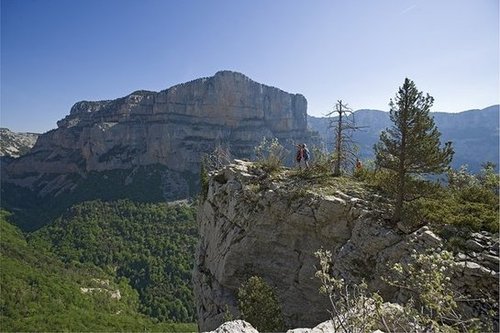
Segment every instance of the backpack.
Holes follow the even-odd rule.
[[[310,153],[308,149],[306,147],[304,150],[304,158],[306,161],[309,160],[310,156]]]

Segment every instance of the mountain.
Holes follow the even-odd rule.
[[[480,170],[481,164],[487,161],[499,163],[499,104],[479,110],[472,110],[456,113],[449,113],[437,112],[431,113],[441,134],[441,143],[452,141],[455,154],[452,163],[453,168],[458,168],[466,163],[471,171],[476,172]],[[353,113],[356,125],[363,128],[353,134],[353,138],[359,145],[361,159],[373,159],[373,146],[379,139],[380,132],[392,126],[389,117],[389,113],[377,110],[358,110]],[[332,147],[333,140],[333,133],[328,129],[329,119],[309,116],[308,121],[310,128],[318,132],[328,147]]]
[[[37,139],[40,134],[32,133],[19,133],[13,132],[6,128],[0,128],[0,156],[6,156],[15,158],[25,154],[34,146]]]
[[[264,137],[277,138],[291,150],[295,142],[310,142],[311,134],[307,129],[306,99],[301,94],[289,94],[279,89],[258,83],[239,73],[222,70],[211,77],[180,84],[159,92],[137,91],[127,96],[113,100],[92,102],[84,101],[76,103],[71,109],[70,114],[57,123],[58,128],[41,135],[29,153],[2,166],[2,206],[24,215],[19,223],[25,228],[36,229],[74,203],[87,200],[100,199],[110,200],[125,198],[150,202],[181,199],[195,195],[199,188],[199,174],[202,155],[213,152],[218,145],[229,148],[233,157],[249,158],[254,154],[254,149]]]

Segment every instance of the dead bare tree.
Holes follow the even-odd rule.
[[[228,144],[224,144],[218,143],[212,152],[208,154],[202,155],[202,161],[207,171],[218,170],[231,163],[232,159],[230,149]]]
[[[361,128],[361,127],[355,125],[354,113],[351,108],[341,100],[338,100],[333,111],[332,111],[325,116],[330,117],[329,128],[332,128],[335,139],[334,143],[333,170],[334,175],[337,176],[341,175],[342,171],[347,169],[355,165],[355,162],[358,155],[359,148],[353,139],[353,135],[355,131]]]

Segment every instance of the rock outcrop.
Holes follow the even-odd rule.
[[[364,278],[372,292],[378,290],[387,302],[397,302],[402,296],[401,291],[385,283],[382,277],[394,263],[403,262],[415,251],[423,251],[429,248],[443,248],[442,240],[427,227],[406,233],[388,223],[385,219],[389,205],[382,197],[369,191],[356,182],[347,182],[334,178],[322,183],[289,170],[271,177],[250,163],[236,160],[235,163],[212,175],[205,198],[200,204],[197,216],[201,236],[193,276],[195,295],[197,300],[198,322],[201,330],[212,330],[222,323],[227,308],[233,315],[238,316],[236,293],[238,289],[250,276],[257,275],[265,279],[267,283],[276,289],[278,298],[281,303],[285,321],[288,327],[313,327],[329,318],[327,297],[319,294],[319,282],[314,276],[318,262],[313,253],[321,248],[333,251],[334,273],[349,282],[359,283]],[[480,262],[465,264],[462,274],[469,278],[460,280],[463,292],[473,294],[471,290],[494,290],[498,299],[498,266],[485,266]],[[498,250],[490,255],[498,257]]]
[[[2,180],[21,186],[31,188],[43,194],[52,193],[62,193],[61,189],[71,189],[75,184],[74,177],[86,177],[87,173],[114,170],[131,170],[126,177],[133,178],[135,168],[158,165],[166,169],[164,178],[174,180],[179,191],[171,190],[169,199],[184,198],[198,178],[201,154],[212,152],[217,144],[228,146],[235,157],[251,157],[254,147],[265,137],[277,137],[280,141],[289,143],[307,141],[311,134],[307,131],[306,100],[301,94],[290,94],[276,88],[260,84],[239,73],[221,70],[212,77],[194,80],[159,92],[137,91],[125,97],[114,100],[91,102],[85,101],[76,103],[68,116],[58,122],[58,128],[41,135],[30,153],[14,161],[3,171]]]
[[[5,156],[9,157],[16,158],[27,153],[34,146],[39,134],[33,133],[23,133],[13,132],[6,128],[0,128],[0,156]]]
[[[213,331],[205,333],[259,333],[251,324],[245,321],[241,320],[233,320],[235,321],[230,321],[222,324],[218,328]]]

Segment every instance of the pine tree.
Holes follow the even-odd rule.
[[[454,152],[449,141],[445,144],[444,148],[440,148],[440,134],[429,112],[434,100],[429,94],[424,95],[417,88],[412,80],[406,78],[404,84],[400,88],[394,100],[390,99],[390,118],[394,125],[381,133],[380,140],[374,147],[376,158],[376,162],[378,166],[395,172],[397,184],[395,209],[392,221],[396,222],[400,220],[403,206],[407,192],[409,177],[421,174],[442,173],[450,163]]]

